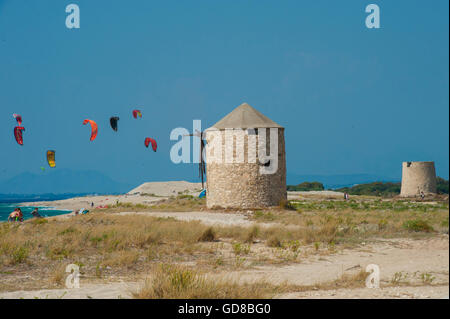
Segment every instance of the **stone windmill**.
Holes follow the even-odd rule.
[[[228,208],[253,208],[273,206],[278,206],[280,202],[287,199],[286,182],[286,156],[285,151],[284,128],[279,125],[249,105],[245,102],[211,127],[205,131],[207,144],[206,148],[207,202],[207,208],[219,207]]]

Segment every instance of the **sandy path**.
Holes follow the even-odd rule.
[[[388,287],[376,289],[361,288],[353,289],[345,289],[322,291],[312,291],[297,293],[284,294],[277,297],[281,299],[430,299],[449,299],[449,285],[444,286],[434,286],[412,287]]]
[[[339,199],[343,199],[344,195],[344,193],[324,190],[325,191],[289,191],[287,192],[287,196],[288,200],[302,199],[311,198],[328,198]]]
[[[247,215],[236,213],[221,213],[199,212],[120,212],[119,215],[142,215],[152,217],[168,217],[183,221],[192,221],[196,220],[200,221],[205,224],[210,225],[233,226],[251,226],[255,223],[248,219]]]
[[[119,215],[133,215],[133,214],[151,217],[173,218],[182,221],[199,221],[206,225],[215,226],[232,226],[251,227],[256,225],[259,227],[277,227],[275,226],[283,227],[287,229],[292,229],[300,227],[296,225],[286,225],[274,222],[268,223],[256,222],[248,218],[251,214],[232,212],[234,213],[206,212],[120,212]]]
[[[330,256],[311,256],[297,263],[284,266],[264,266],[253,269],[228,273],[231,277],[239,278],[244,281],[251,281],[263,279],[275,284],[286,282],[299,285],[311,285],[322,282],[330,282],[340,277],[344,274],[350,274],[364,270],[368,264],[377,264],[380,269],[380,281],[390,282],[395,273],[401,272],[404,274],[408,273],[408,280],[414,283],[421,283],[421,273],[428,273],[435,277],[434,283],[449,283],[449,248],[448,235],[438,238],[420,240],[402,239],[386,241],[361,247],[357,249],[347,249]]]
[[[114,299],[123,298],[128,299],[132,297],[131,292],[136,290],[138,287],[138,283],[128,283],[120,282],[122,283],[99,284],[83,284],[81,280],[80,284],[80,288],[68,289],[52,289],[28,291],[20,291],[0,293],[0,299],[17,299],[21,298],[28,299],[87,299],[91,298],[96,299]]]

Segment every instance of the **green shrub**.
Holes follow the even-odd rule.
[[[234,250],[235,255],[247,255],[250,251],[250,245],[243,245],[240,243],[234,243],[232,247],[233,247],[233,252]]]
[[[426,221],[418,219],[414,220],[405,221],[403,224],[403,228],[404,228],[410,231],[421,232],[431,232],[434,230],[432,226]]]
[[[379,230],[381,230],[385,229],[388,223],[389,222],[385,219],[381,219],[378,223]]]
[[[35,225],[39,225],[48,223],[48,220],[44,218],[34,218],[32,221],[33,224]]]
[[[253,213],[253,217],[256,219],[262,220],[265,221],[271,221],[275,220],[275,217],[273,213],[269,211],[270,212],[266,212],[258,210]]]
[[[295,208],[290,201],[282,199],[279,204],[279,207],[282,209],[292,210],[296,210],[296,206]]]
[[[346,192],[351,195],[362,195],[375,196],[392,197],[400,194],[401,183],[397,183],[387,182],[386,183],[380,182],[375,182],[371,183],[363,184],[356,185],[352,187],[346,187],[335,190],[341,192]]]
[[[177,198],[180,199],[194,199],[194,196],[192,195],[184,194],[182,195],[178,195]]]
[[[12,264],[17,264],[25,262],[28,257],[28,250],[24,247],[16,247],[15,249],[11,251],[10,256]]]
[[[204,231],[198,239],[198,241],[205,242],[211,242],[215,240],[216,239],[216,235],[212,227],[209,227]]]
[[[449,194],[449,181],[444,179],[440,177],[437,177],[437,192],[440,194]]]
[[[57,234],[59,235],[64,235],[76,232],[76,229],[73,227],[71,226],[62,231]]]

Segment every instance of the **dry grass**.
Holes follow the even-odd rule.
[[[76,260],[81,257],[100,256],[105,264],[131,266],[139,260],[139,256],[148,256],[147,252],[151,249],[152,260],[169,261],[175,255],[193,255],[201,242],[210,242],[227,239],[241,243],[252,243],[257,240],[266,242],[268,247],[283,247],[288,242],[298,241],[299,245],[322,244],[331,245],[364,241],[376,237],[400,237],[433,235],[431,225],[442,225],[441,219],[448,218],[448,213],[433,213],[440,216],[431,221],[423,215],[419,224],[415,218],[412,223],[405,223],[411,216],[398,217],[397,225],[388,221],[390,217],[386,213],[382,219],[361,214],[351,216],[328,213],[321,216],[310,216],[302,218],[315,221],[311,223],[302,220],[303,225],[288,228],[278,225],[267,227],[255,227],[251,228],[231,226],[211,228],[196,221],[188,222],[179,221],[171,218],[159,218],[135,215],[123,216],[102,212],[79,216],[65,220],[53,219],[45,223],[26,222],[22,225],[0,224],[0,265],[9,266],[31,262],[37,257],[52,260]],[[274,218],[285,219],[284,212],[273,212]],[[407,230],[404,225],[411,225]],[[413,228],[414,232],[408,230]]]
[[[173,211],[171,212],[180,211],[197,211],[206,209],[206,198],[200,198],[190,195],[179,195],[176,197],[172,197],[168,199],[161,200],[154,205],[150,206],[150,210],[157,211]]]
[[[289,226],[298,226],[305,229],[309,229],[309,234],[302,237],[309,243],[316,241],[325,242],[336,241],[334,237],[356,240],[366,237],[416,237],[420,231],[422,235],[427,232],[448,232],[448,221],[449,211],[447,202],[421,203],[402,201],[391,201],[375,199],[360,199],[347,202],[340,200],[313,200],[291,201],[291,205],[297,207],[297,211],[273,209],[255,211],[252,216],[253,221],[266,223],[274,222]]]
[[[279,240],[277,236],[274,235],[272,236],[268,239],[266,243],[268,247],[281,247],[281,241]]]
[[[293,285],[285,282],[279,285],[274,285],[264,281],[257,281],[250,283],[239,283],[228,278],[217,276],[210,276],[198,272],[186,267],[171,265],[159,265],[152,274],[151,278],[146,281],[143,287],[133,294],[133,298],[144,299],[246,299],[272,298],[280,294],[290,292],[301,292],[315,290],[326,290],[346,288],[357,288],[364,287],[366,278],[369,274],[362,271],[353,275],[346,274],[339,278],[333,281],[321,283],[314,285]]]
[[[206,229],[199,238],[198,241],[205,242],[211,242],[215,241],[216,237],[215,231],[214,231],[212,227],[210,227]]]
[[[259,227],[255,226],[253,226],[247,233],[246,235],[245,242],[250,244],[253,243],[258,236],[260,232]]]
[[[183,195],[173,196],[156,201],[154,204],[150,205],[138,203],[134,204],[130,202],[116,202],[116,204],[108,206],[108,209],[92,209],[90,213],[109,212],[120,212],[125,210],[131,212],[156,211],[186,212],[187,211],[200,211],[206,209],[206,198],[199,198],[191,195],[181,194]],[[143,196],[148,196],[146,195],[140,195]]]
[[[56,266],[53,272],[50,277],[49,281],[57,286],[62,286],[67,275],[66,271],[65,273],[66,268],[65,265]]]
[[[131,277],[146,273],[153,268],[155,264],[188,262],[197,265],[199,269],[207,271],[219,267],[223,269],[248,266],[257,263],[286,263],[297,262],[308,254],[329,254],[339,248],[375,238],[432,236],[443,231],[448,231],[448,208],[423,212],[419,210],[354,211],[344,210],[301,212],[280,210],[254,211],[253,218],[257,221],[276,222],[270,227],[207,226],[197,221],[186,222],[168,218],[159,218],[140,215],[119,215],[110,213],[124,209],[119,202],[119,207],[63,219],[55,218],[36,221],[29,220],[22,224],[0,223],[0,273],[8,277],[26,275],[32,278],[24,283],[24,287],[54,287],[62,284],[62,267],[72,263],[82,263],[86,278],[116,277],[121,276]],[[157,210],[186,204],[186,211],[205,204],[200,200],[186,196],[155,204]],[[0,289],[12,289],[10,284],[2,283]]]
[[[100,263],[101,266],[108,267],[131,267],[136,264],[139,259],[140,255],[139,251],[125,251],[121,250],[123,251],[119,251],[111,253],[104,261]]]
[[[151,279],[147,280],[144,286],[138,291],[133,294],[134,298],[145,299],[247,299],[270,298],[274,293],[272,287],[266,283],[262,282],[255,284],[240,284],[224,279],[210,277],[182,266],[166,265],[160,265],[153,273]]]
[[[142,216],[119,216],[102,212],[88,215],[82,215],[67,219],[48,219],[47,223],[35,223],[31,220],[20,224],[0,223],[0,272],[10,272],[14,275],[22,273],[32,274],[32,279],[25,284],[32,286],[34,280],[39,286],[52,287],[56,284],[60,284],[59,276],[61,266],[81,261],[86,265],[85,269],[89,277],[98,277],[100,273],[119,276],[145,272],[150,266],[152,262],[158,262],[191,260],[211,253],[202,251],[198,240],[209,228],[197,222],[181,222],[173,219],[153,218]]]
[[[319,283],[311,285],[293,285],[286,283],[283,284],[278,287],[278,291],[285,293],[286,292],[302,292],[309,291],[343,289],[349,289],[360,288],[365,287],[365,281],[369,273],[363,271],[353,274],[343,274],[342,276],[335,280],[324,282]]]

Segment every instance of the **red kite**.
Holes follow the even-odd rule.
[[[91,135],[90,139],[91,141],[95,140],[96,137],[98,132],[98,125],[94,121],[87,119],[86,118],[83,122],[83,125],[86,125],[88,122],[91,126]]]
[[[154,139],[147,137],[145,140],[145,145],[148,149],[148,147],[151,142],[152,146],[152,150],[153,149],[155,153],[157,149],[157,143]]]
[[[134,118],[137,119],[138,115],[141,119],[142,118],[142,114],[141,111],[137,110],[133,110],[133,111],[132,113]]]
[[[14,135],[16,140],[19,145],[23,145],[23,136],[22,131],[25,131],[25,128],[20,126],[16,126],[14,129]]]

